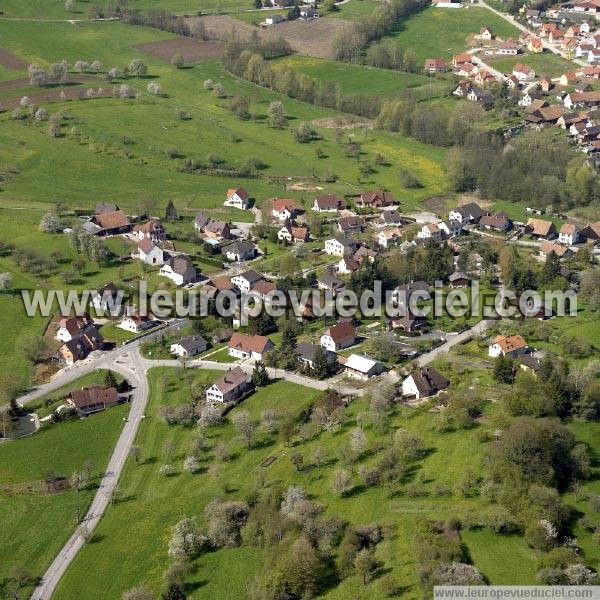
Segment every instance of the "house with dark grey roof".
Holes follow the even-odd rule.
[[[448,387],[449,381],[436,370],[430,367],[426,367],[416,371],[404,380],[402,384],[402,393],[403,397],[420,399],[430,397],[435,395],[442,390]]]
[[[201,335],[189,335],[170,345],[170,352],[178,357],[185,358],[199,354],[207,350],[208,344],[206,340]]]
[[[253,259],[256,255],[256,247],[253,242],[239,240],[227,245],[222,250],[223,255],[230,261],[240,262]]]
[[[451,220],[457,221],[463,225],[470,223],[478,223],[483,216],[487,213],[476,203],[472,202],[450,210],[448,219]]]
[[[318,345],[306,342],[300,342],[297,347],[297,355],[299,364],[305,367],[314,368],[314,363],[316,354],[320,346]],[[337,357],[336,353],[323,348],[327,362],[331,365],[335,364]]]
[[[233,402],[254,389],[249,375],[243,371],[240,367],[236,367],[229,371],[222,377],[216,380],[206,391],[206,401],[212,404],[220,404]]]

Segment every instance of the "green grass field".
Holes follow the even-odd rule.
[[[546,76],[557,77],[574,68],[573,63],[555,54],[549,52],[545,52],[541,54],[531,54],[503,59],[496,59],[490,60],[490,65],[500,70],[505,73],[511,73],[513,68],[516,63],[521,63],[531,67],[535,70],[537,76]]]
[[[46,427],[29,437],[0,445],[0,501],[3,507],[0,517],[0,524],[4,537],[0,553],[0,581],[8,576],[13,568],[22,567],[34,577],[41,576],[58,551],[76,527],[76,492],[70,488],[56,493],[48,493],[40,487],[48,473],[52,472],[61,477],[70,477],[74,471],[83,469],[87,460],[93,463],[92,478],[88,487],[80,492],[81,507],[84,512],[95,494],[97,485],[114,447],[129,407],[124,405],[82,420],[78,419]],[[69,389],[91,382],[93,378],[87,378],[70,385]]]
[[[415,53],[418,64],[422,64],[426,58],[438,58],[449,59],[455,54],[466,51],[470,46],[470,39],[474,34],[478,34],[481,27],[486,26],[491,27],[495,34],[500,37],[518,36],[518,30],[501,18],[484,8],[479,7],[465,6],[464,8],[448,10],[435,8],[429,8],[414,15],[401,23],[394,37],[404,47],[409,48]]]

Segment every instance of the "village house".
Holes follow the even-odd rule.
[[[272,203],[272,216],[280,221],[286,221],[295,218],[297,215],[299,210],[295,201],[290,199],[275,199]]]
[[[354,254],[360,245],[357,241],[347,237],[341,236],[325,240],[325,253],[329,255],[342,257],[348,254]]]
[[[306,342],[300,342],[297,347],[297,352],[298,362],[301,367],[312,369],[314,368],[316,354],[320,346],[318,345]],[[326,360],[330,365],[334,365],[337,361],[337,357],[336,353],[325,349],[323,349]]]
[[[462,226],[461,222],[454,220],[442,221],[436,225],[443,233],[447,238],[452,238],[461,235],[462,231]]]
[[[264,275],[252,269],[246,271],[232,277],[231,282],[244,293],[249,293],[259,281],[264,281]]]
[[[356,332],[351,323],[343,321],[327,329],[322,335],[320,339],[320,345],[327,350],[335,352],[353,345],[356,340]]]
[[[292,243],[305,242],[309,240],[309,233],[307,227],[300,227],[289,225],[284,225],[277,233],[277,237],[279,241],[287,241],[288,243]]]
[[[117,323],[116,327],[136,334],[146,330],[157,326],[158,324],[153,315],[142,315],[137,312],[135,312],[129,315],[126,315]]]
[[[573,251],[567,246],[555,243],[554,241],[544,240],[540,246],[539,251],[539,256],[545,261],[552,252],[560,259],[573,257]]]
[[[505,81],[508,88],[512,90],[518,91],[520,87],[520,84],[517,78],[512,75],[510,75],[506,77]]]
[[[254,387],[249,376],[240,367],[236,367],[226,372],[224,376],[216,380],[206,391],[206,399],[208,403],[215,404],[221,404],[234,402],[254,389]]]
[[[227,240],[231,238],[231,230],[229,225],[226,221],[218,220],[214,220],[210,219],[203,228],[203,232],[207,238],[216,240],[217,241]]]
[[[353,258],[358,261],[361,266],[365,260],[373,264],[378,254],[377,252],[363,245],[359,247],[354,254]]]
[[[319,290],[326,291],[330,291],[332,294],[334,296],[345,288],[346,284],[342,281],[330,273],[325,273],[317,279],[317,286]]]
[[[383,191],[362,192],[357,201],[357,205],[361,207],[383,208],[393,206],[395,202],[395,200],[391,192]]]
[[[542,76],[544,77],[541,77],[538,83],[540,88],[542,92],[547,93],[553,88],[553,84],[551,78],[547,76]]]
[[[520,53],[521,48],[518,42],[514,39],[510,39],[505,41],[498,44],[496,48],[496,54],[500,56],[515,56]]]
[[[464,77],[474,77],[477,73],[479,69],[475,64],[467,62],[462,64],[456,69],[457,75]]]
[[[202,231],[204,228],[211,220],[209,216],[202,212],[198,212],[195,217],[194,221],[193,226],[197,231]]]
[[[600,78],[600,65],[592,65],[588,66],[585,66],[582,71],[583,76],[589,78],[596,79]]]
[[[131,231],[131,224],[128,218],[123,211],[119,210],[114,210],[116,211],[104,212],[93,216],[90,222],[97,226],[95,233],[100,236],[106,236],[119,235]]]
[[[344,199],[334,195],[325,195],[315,198],[313,206],[313,210],[316,212],[337,212],[340,210],[346,210],[347,204]]]
[[[409,310],[406,315],[391,318],[387,324],[387,329],[390,330],[400,329],[408,333],[412,333],[420,330],[427,326],[427,319],[421,315],[415,315]]]
[[[578,78],[576,73],[572,71],[569,71],[560,76],[559,81],[560,86],[566,86],[573,85],[577,82]]]
[[[196,269],[193,265],[189,256],[185,255],[178,255],[174,256],[170,256],[167,262],[160,269],[159,274],[170,279],[178,286],[188,285],[196,282],[198,275]]]
[[[344,362],[345,371],[344,372],[347,377],[359,380],[365,381],[384,372],[385,369],[382,363],[365,355],[351,354]]]
[[[391,210],[386,210],[382,212],[379,218],[379,225],[384,226],[399,226],[403,224],[403,220],[400,214],[395,208]]]
[[[148,239],[155,243],[159,243],[166,240],[166,232],[160,220],[156,218],[153,218],[143,224],[136,224],[133,228],[133,236],[140,240]]]
[[[265,354],[274,347],[273,343],[267,336],[253,335],[249,335],[237,332],[231,336],[228,345],[228,354],[233,357],[241,359],[263,360]]]
[[[535,71],[532,67],[519,63],[517,63],[513,68],[512,75],[516,77],[519,81],[527,81],[531,80],[536,77]]]
[[[410,299],[414,294],[416,300],[429,297],[430,289],[426,281],[411,281],[411,282],[397,286],[392,292],[392,301],[398,306],[409,307]]]
[[[435,241],[440,241],[442,238],[442,232],[439,228],[437,224],[432,223],[428,223],[423,226],[421,230],[417,233],[417,237],[421,239],[431,239]]]
[[[104,345],[104,340],[101,334],[97,331],[96,327],[92,327],[79,335],[64,343],[58,350],[57,356],[60,361],[68,365],[71,365],[78,361],[83,360],[88,357],[91,352],[103,349]]]
[[[461,80],[453,90],[452,94],[459,97],[467,97],[471,89],[472,85],[469,80]]]
[[[346,234],[362,232],[364,228],[364,221],[360,217],[356,216],[341,217],[338,222],[338,228],[341,233]]]
[[[402,385],[402,396],[408,399],[412,398],[419,400],[434,396],[441,391],[449,386],[449,381],[436,370],[430,367],[425,367],[416,371],[403,380]]]
[[[579,239],[579,232],[578,227],[574,224],[570,223],[566,223],[560,228],[559,233],[559,242],[570,246],[578,243]]]
[[[496,38],[490,27],[482,27],[481,29],[480,27],[479,38],[483,41],[490,41]]]
[[[91,386],[77,389],[71,392],[67,402],[80,416],[86,416],[101,411],[119,404],[120,398],[117,389],[113,387],[108,388],[104,388],[100,386]]]
[[[81,316],[75,316],[67,318],[62,318],[59,322],[59,326],[56,333],[55,338],[56,339],[63,342],[67,342],[74,338],[79,336],[87,331],[89,331],[95,327],[94,322],[87,313]]]
[[[589,81],[581,80],[582,81],[578,81],[575,85],[574,88],[576,92],[588,92],[593,90],[593,88],[590,82]]]
[[[348,275],[352,274],[359,270],[360,265],[358,261],[353,258],[347,256],[342,258],[339,262],[337,266],[338,273]]]
[[[379,232],[376,237],[378,245],[383,248],[388,248],[401,242],[402,232],[399,228],[395,227],[393,228],[384,229]]]
[[[474,79],[477,84],[486,86],[484,85],[495,83],[496,79],[491,72],[485,69],[480,69],[476,75]]]
[[[588,225],[582,229],[579,233],[579,237],[589,242],[597,242],[600,238],[600,222],[596,222]]]
[[[441,73],[446,72],[448,68],[446,63],[443,59],[437,58],[429,58],[425,60],[424,67],[424,71],[430,74]]]
[[[274,292],[277,288],[273,282],[265,280],[261,280],[254,284],[252,291],[260,297],[267,303],[271,302],[272,296],[272,292]]]
[[[137,252],[132,255],[148,265],[162,265],[165,261],[165,254],[163,250],[156,245],[156,243],[149,238],[143,238],[137,245]]]
[[[527,46],[528,51],[534,54],[543,53],[544,50],[542,40],[536,37],[530,37]]]
[[[255,244],[253,242],[242,240],[238,240],[222,248],[222,253],[228,261],[235,262],[241,262],[254,259],[256,255],[257,251]]]
[[[491,357],[503,356],[513,358],[522,354],[528,353],[529,349],[523,337],[515,333],[514,335],[506,336],[499,335],[494,338],[488,348],[488,355]]]
[[[451,274],[448,279],[450,283],[453,288],[465,288],[470,286],[471,280],[467,275],[458,271]]]
[[[571,92],[564,97],[563,103],[566,108],[570,110],[574,108],[583,108],[587,107],[590,108],[600,104],[600,91],[593,91],[589,92]]]
[[[557,234],[556,226],[551,221],[543,220],[544,219],[529,218],[525,228],[526,232],[533,237],[539,239],[546,239],[550,240],[555,238]]]
[[[517,358],[517,362],[519,366],[522,370],[535,376],[536,376],[541,367],[541,363],[540,359],[531,354],[527,354]]]
[[[250,208],[250,198],[248,192],[242,187],[237,187],[239,188],[227,189],[226,199],[223,206],[238,208],[239,209],[246,210]]]
[[[201,353],[207,350],[208,344],[206,340],[200,335],[190,335],[185,337],[184,337],[170,345],[170,353],[182,358],[187,358]]]
[[[449,211],[448,219],[451,221],[458,221],[463,227],[467,224],[472,223],[478,223],[482,217],[486,214],[477,203],[471,202],[458,207]]]
[[[462,53],[454,56],[452,60],[452,66],[456,69],[462,65],[466,63],[471,63],[473,59],[472,55],[468,53]]]
[[[512,223],[504,211],[496,214],[482,216],[479,222],[479,225],[484,228],[489,230],[493,230],[501,232],[505,232],[511,229]]]

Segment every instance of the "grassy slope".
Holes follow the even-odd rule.
[[[506,73],[510,73],[516,63],[521,63],[534,68],[537,76],[546,76],[557,77],[568,71],[573,70],[574,64],[550,52],[545,52],[541,54],[531,54],[502,59],[498,59],[490,61],[490,65]]]
[[[473,34],[478,34],[481,27],[486,26],[491,27],[496,35],[503,37],[518,35],[518,30],[498,16],[483,8],[470,7],[461,9],[446,9],[429,8],[411,17],[402,23],[394,37],[401,44],[415,53],[419,65],[427,58],[439,58],[448,59],[457,53],[463,52],[469,47],[468,40]]]
[[[81,505],[85,509],[95,494],[95,486],[108,461],[129,407],[124,405],[94,416],[85,420],[75,420],[48,427],[29,437],[0,445],[0,499],[3,509],[0,514],[0,527],[3,532],[3,541],[0,551],[0,580],[7,576],[13,567],[22,566],[34,576],[41,575],[75,527],[75,492],[69,490],[53,494],[27,493],[12,493],[5,486],[21,484],[43,480],[50,471],[67,478],[76,470],[82,469],[87,460],[93,461],[93,481],[87,490],[81,492]]]
[[[110,508],[98,531],[101,540],[86,547],[78,557],[57,591],[56,599],[99,598],[107,594],[117,597],[124,589],[142,583],[158,589],[167,560],[166,548],[169,527],[182,517],[194,514],[201,516],[203,507],[213,496],[222,496],[222,482],[231,482],[235,489],[228,497],[243,498],[251,490],[255,474],[262,470],[270,482],[302,485],[316,501],[326,505],[327,511],[357,524],[375,521],[397,525],[397,534],[379,545],[378,555],[405,586],[406,598],[419,598],[414,569],[413,542],[415,519],[424,516],[448,518],[486,505],[481,499],[462,499],[457,496],[441,497],[430,493],[437,483],[452,489],[465,469],[480,470],[485,447],[478,439],[477,429],[440,435],[434,430],[432,416],[426,412],[398,410],[392,423],[418,432],[431,452],[416,470],[428,493],[419,499],[396,493],[392,498],[384,488],[374,488],[340,499],[331,494],[329,483],[335,465],[296,472],[287,457],[292,451],[279,440],[275,444],[250,450],[241,449],[238,457],[229,463],[219,463],[216,469],[194,476],[181,472],[181,466],[192,431],[163,425],[156,417],[156,407],[163,402],[183,402],[186,387],[177,373],[155,368],[151,373],[153,393],[147,419],[140,431],[138,442],[151,460],[142,466],[128,465],[121,484],[131,500]],[[247,582],[261,565],[261,552],[244,546],[234,550],[222,550],[204,555],[197,561],[198,570],[191,578],[195,598],[221,599],[246,596]],[[476,532],[464,538],[477,564],[492,580],[504,581],[508,567],[489,562],[487,547],[500,547],[507,556],[518,555],[511,563],[512,583],[533,583],[535,555],[526,548],[522,540]],[[274,407],[279,413],[290,410],[300,411],[305,402],[314,397],[314,391],[283,383],[276,383],[245,401],[242,406],[256,419],[263,408]],[[358,399],[348,408],[349,422],[339,433],[321,433],[317,439],[296,448],[309,458],[317,444],[322,444],[333,456],[337,447],[346,441],[357,413],[365,409],[365,401]],[[361,587],[356,577],[351,577],[326,593],[327,599],[380,598],[376,586]],[[157,471],[164,460],[164,446],[167,441],[175,442],[174,463],[179,474],[169,479],[160,478]],[[224,439],[232,440],[233,429],[229,426],[210,432],[210,447]],[[211,380],[211,373],[195,374],[196,384]],[[278,459],[265,470],[259,464],[269,455]],[[128,559],[129,570],[117,570],[115,566]],[[366,430],[372,444],[376,438],[375,431]],[[205,467],[215,461],[210,450]],[[479,382],[489,386],[489,377],[484,376]],[[373,459],[365,458],[361,465]]]

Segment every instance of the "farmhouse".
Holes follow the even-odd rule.
[[[156,218],[152,218],[147,222],[143,224],[138,224],[133,227],[133,235],[140,240],[148,239],[155,243],[158,243],[166,240],[166,234],[163,226],[160,220]]]
[[[555,225],[551,221],[543,220],[544,219],[529,218],[526,225],[525,229],[532,237],[540,239],[551,239],[555,238],[557,233]]]
[[[242,333],[236,332],[231,337],[228,343],[228,351],[229,355],[236,358],[245,359],[262,360],[265,353],[274,347],[273,343],[268,337],[257,335],[247,335]]]
[[[94,322],[87,313],[81,316],[75,316],[67,318],[62,318],[59,322],[59,327],[55,336],[55,339],[63,342],[67,342],[76,337],[80,336],[81,334],[94,328]]]
[[[137,245],[137,254],[133,254],[144,263],[152,265],[162,265],[165,261],[165,254],[163,250],[157,246],[155,242],[150,239],[145,237]]]
[[[229,403],[235,401],[249,392],[254,389],[249,376],[239,367],[235,367],[213,383],[206,391],[206,400],[210,403]]]
[[[344,199],[334,195],[324,195],[316,198],[313,205],[313,210],[317,212],[337,212],[340,210],[345,210],[347,206],[346,202]]]
[[[570,246],[578,243],[579,239],[579,232],[578,227],[574,224],[570,223],[566,223],[560,228],[559,233],[559,242]]]
[[[402,395],[406,398],[414,398],[418,400],[436,395],[440,391],[448,387],[449,381],[435,369],[429,367],[425,367],[413,373],[404,380],[402,384]]]
[[[247,191],[242,187],[227,190],[227,194],[224,206],[232,207],[244,210],[248,209],[250,206],[250,199]]]
[[[320,338],[320,345],[327,350],[334,352],[348,347],[354,344],[356,339],[356,332],[353,326],[348,322],[341,322],[327,329]]]
[[[84,387],[72,391],[67,401],[77,412],[81,416],[86,416],[93,413],[98,412],[117,405],[120,400],[118,392],[115,387],[105,388],[98,386],[92,386],[90,387]]]
[[[206,350],[208,346],[207,342],[201,335],[189,335],[170,345],[170,353],[183,358],[187,358],[191,356],[194,356]]]
[[[346,360],[344,364],[346,376],[351,378],[365,381],[374,376],[380,375],[385,370],[384,365],[380,362],[363,355],[351,354]]]
[[[256,247],[254,242],[238,240],[224,247],[222,251],[227,260],[235,262],[241,262],[253,259],[256,255]]]
[[[196,282],[197,276],[197,272],[188,255],[178,255],[169,257],[168,262],[160,269],[159,274],[172,280],[177,286],[181,286]]]
[[[494,338],[488,349],[488,356],[493,357],[504,356],[513,358],[519,355],[527,353],[529,350],[525,341],[518,333],[510,336],[505,336],[499,335]]]
[[[119,210],[108,212],[104,212],[93,216],[91,222],[99,228],[97,234],[101,236],[117,235],[129,232],[131,229],[131,224],[125,213]]]
[[[272,204],[272,216],[276,218],[281,221],[286,221],[295,218],[298,212],[298,208],[296,202],[290,199],[275,199]]]

